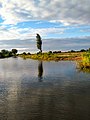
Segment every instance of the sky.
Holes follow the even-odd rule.
[[[48,51],[52,50],[53,51],[58,50],[62,51],[77,50],[86,49],[90,48],[90,0],[0,0],[0,50],[4,49],[11,50],[12,48],[16,48],[19,52],[29,52],[33,53],[38,51],[36,44],[36,33],[39,33],[42,39],[43,45],[43,51]]]

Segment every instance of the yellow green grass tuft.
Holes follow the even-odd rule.
[[[82,61],[80,62],[79,63],[80,68],[83,69],[90,69],[90,52],[87,52],[83,54],[82,57]]]

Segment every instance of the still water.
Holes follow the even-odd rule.
[[[85,73],[80,71],[76,69],[76,65],[75,62],[70,61],[50,62],[43,62],[32,60],[24,60],[20,58],[10,58],[6,59],[0,59],[0,120],[90,120],[90,73]]]

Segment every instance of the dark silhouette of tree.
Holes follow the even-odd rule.
[[[85,52],[86,50],[85,49],[81,49],[80,52]]]
[[[42,61],[40,61],[38,67],[38,76],[40,83],[42,81],[43,71],[43,65]]]
[[[90,53],[90,48],[88,50]]]
[[[41,53],[42,51],[42,43],[41,36],[38,34],[36,34],[37,47],[40,51]]]
[[[13,49],[10,51],[4,49],[2,50],[1,50],[0,54],[0,58],[5,58],[14,56],[15,57],[16,57],[16,53],[19,51],[15,49]]]
[[[17,49],[16,49],[12,49],[12,52],[15,56],[18,51]]]
[[[1,54],[0,57],[5,58],[6,57],[10,57],[10,51],[4,49],[0,51],[2,52],[0,54]]]

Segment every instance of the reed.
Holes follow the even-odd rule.
[[[79,63],[80,68],[82,69],[86,69],[86,68],[90,69],[90,52],[87,52],[83,54],[82,57],[82,61],[80,62]]]

